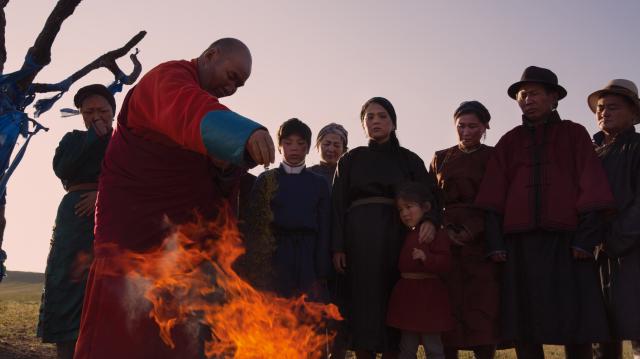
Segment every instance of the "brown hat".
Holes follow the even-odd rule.
[[[558,92],[559,100],[567,96],[567,92],[563,87],[558,84],[558,79],[555,73],[548,69],[534,66],[529,66],[524,71],[519,82],[512,84],[508,89],[508,94],[512,99],[516,99],[518,91],[523,84],[528,83],[536,83],[553,88]]]
[[[596,112],[597,102],[600,97],[607,94],[612,94],[622,96],[630,100],[635,106],[635,110],[637,115],[634,120],[634,124],[640,123],[640,100],[638,96],[638,90],[636,85],[632,81],[624,79],[614,79],[609,82],[603,89],[596,91],[589,95],[587,100],[590,108],[594,113]]]

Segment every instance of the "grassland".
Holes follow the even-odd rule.
[[[44,344],[35,336],[38,317],[38,313],[44,277],[42,273],[16,272],[9,272],[8,276],[0,285],[0,359],[55,359],[55,350],[52,344]],[[547,359],[557,359],[564,358],[564,352],[562,347],[554,346],[545,346],[545,355]],[[515,354],[513,350],[501,350],[496,354],[496,359],[515,359]],[[473,359],[472,352],[460,352],[460,359]],[[625,345],[624,359],[632,359],[629,345]],[[421,350],[419,357],[421,359],[426,358]],[[355,355],[350,358],[355,359]]]
[[[55,358],[55,351],[53,346],[49,344],[44,344],[35,336],[38,317],[38,312],[44,277],[43,274],[23,272],[10,272],[0,285],[0,359],[44,359]]]

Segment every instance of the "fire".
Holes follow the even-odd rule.
[[[341,320],[336,306],[304,301],[304,297],[286,299],[256,290],[236,274],[232,267],[233,262],[244,253],[241,237],[234,219],[226,214],[214,221],[208,222],[200,220],[194,223],[177,226],[175,230],[158,249],[143,254],[130,252],[126,254],[126,262],[131,263],[126,275],[133,281],[145,283],[144,297],[151,303],[150,315],[159,326],[159,334],[165,344],[175,347],[170,331],[178,325],[192,322],[195,317],[209,327],[212,339],[204,344],[207,357],[231,357],[239,359],[272,358],[320,358],[323,350],[334,337],[334,333],[328,334],[324,329],[328,320]]]

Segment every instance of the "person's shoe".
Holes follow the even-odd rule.
[[[0,249],[0,283],[6,275],[6,268],[4,264],[7,258],[6,252],[5,251]]]

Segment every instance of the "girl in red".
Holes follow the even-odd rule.
[[[402,330],[399,359],[415,358],[419,344],[423,343],[428,359],[444,359],[444,352],[440,334],[453,328],[453,323],[447,289],[440,276],[449,271],[451,266],[450,243],[445,231],[439,231],[434,240],[429,243],[419,243],[417,229],[431,206],[432,194],[419,183],[409,182],[401,186],[397,191],[396,198],[401,220],[409,229],[400,254],[398,267],[401,275],[391,294],[387,316],[387,325]]]

